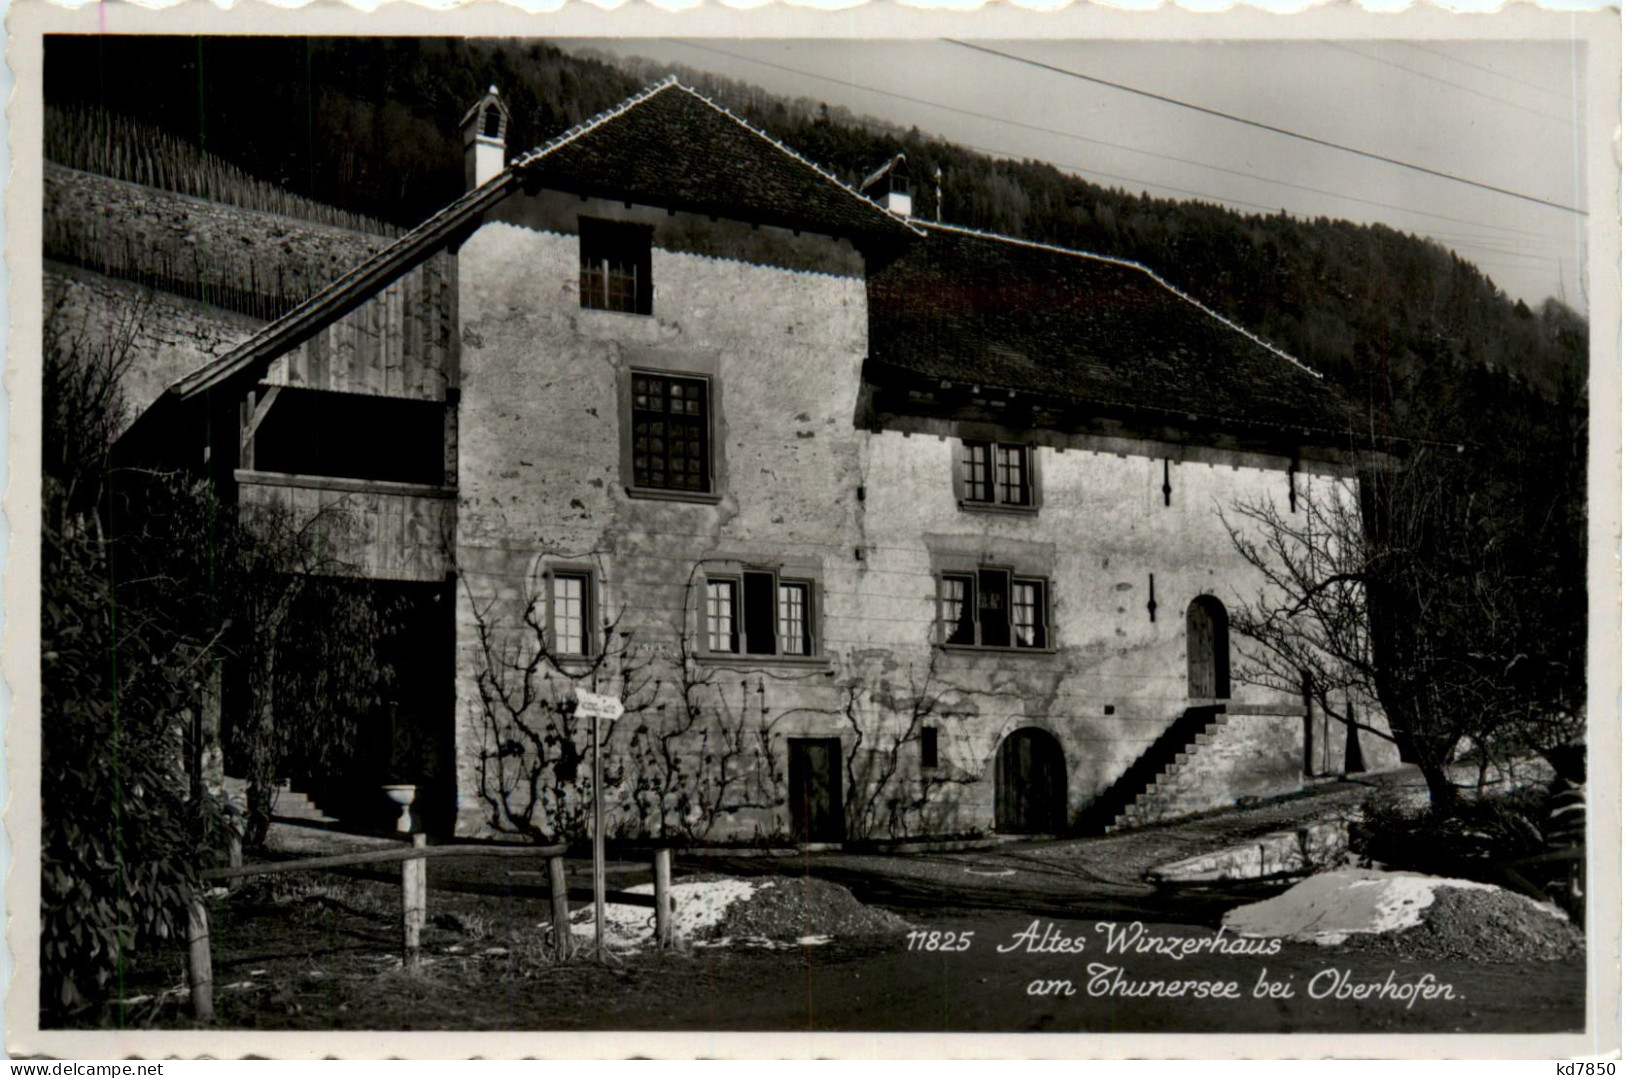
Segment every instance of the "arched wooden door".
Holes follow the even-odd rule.
[[[1066,825],[1066,768],[1061,746],[1053,735],[1038,728],[1023,728],[1010,733],[997,752],[995,775],[995,829],[1004,833],[1061,833]]]
[[[1230,663],[1227,613],[1222,603],[1214,597],[1203,595],[1193,600],[1187,611],[1187,649],[1189,696],[1193,699],[1227,699],[1230,695]]]

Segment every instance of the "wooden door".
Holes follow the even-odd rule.
[[[792,738],[788,740],[791,820],[793,836],[800,842],[840,842],[844,837],[841,786],[841,744],[838,738],[815,739]]]
[[[1057,740],[1047,732],[1033,727],[1013,731],[1000,746],[995,768],[995,828],[1004,833],[1059,833],[1066,828],[1066,776],[1064,756]]]
[[[1227,615],[1221,602],[1210,596],[1200,596],[1188,606],[1187,619],[1188,694],[1194,700],[1227,699],[1230,694],[1228,627]]]

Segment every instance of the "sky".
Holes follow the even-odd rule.
[[[1379,223],[1435,239],[1479,266],[1506,294],[1534,305],[1553,295],[1584,312],[1585,225],[1584,146],[1583,54],[1567,42],[1359,41],[1234,42],[974,41],[1002,56],[947,41],[585,39],[557,43],[568,49],[678,64],[751,83],[775,93],[820,100],[1000,157],[1035,159],[1098,183],[1162,197],[1203,199],[1244,210]],[[1157,95],[1238,118],[1223,118],[1146,95]]]

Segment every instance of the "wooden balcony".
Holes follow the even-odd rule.
[[[335,571],[376,579],[415,581],[441,581],[451,567],[457,491],[452,487],[266,472],[238,468],[234,474],[239,487],[239,505],[245,509],[274,508],[288,512],[294,527],[310,527],[322,561]]]

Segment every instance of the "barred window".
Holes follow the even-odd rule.
[[[710,462],[711,456],[708,384],[705,379],[680,377],[634,372],[632,379],[631,422],[633,435],[632,456],[634,486],[652,489],[699,492],[711,490]]]

